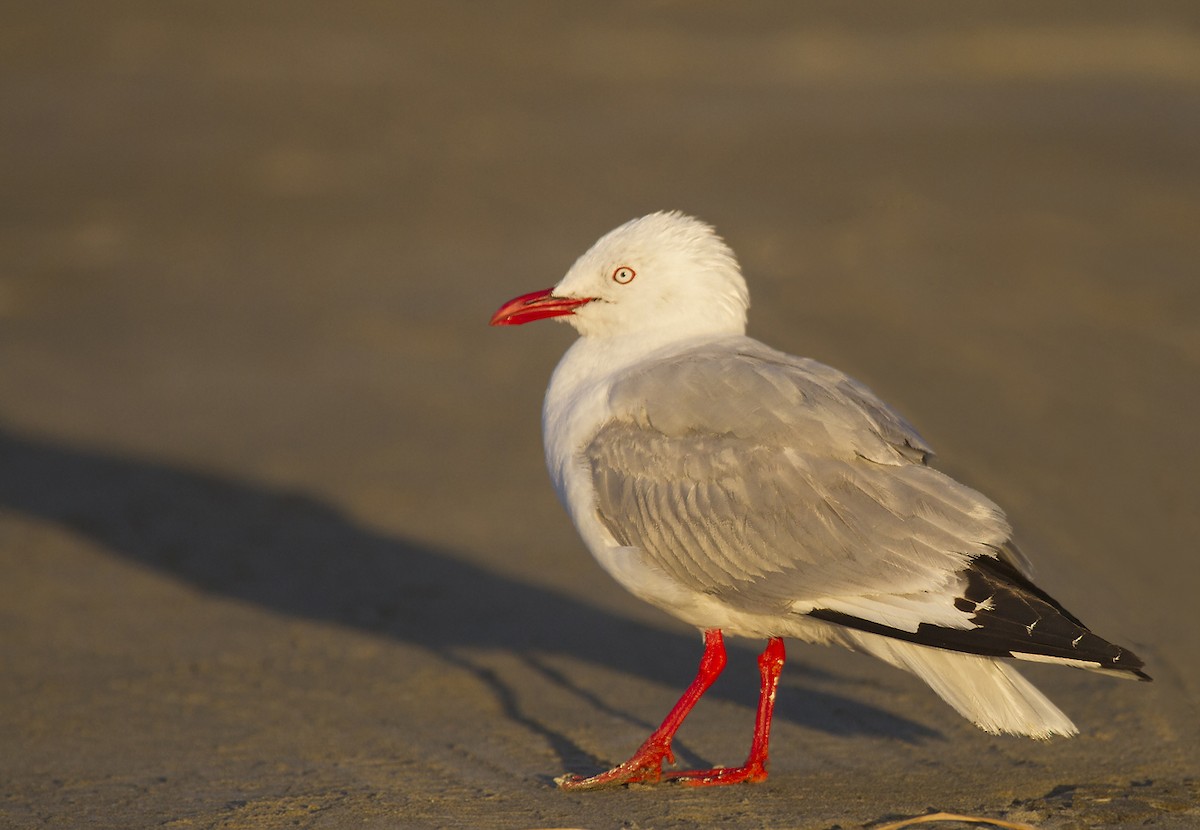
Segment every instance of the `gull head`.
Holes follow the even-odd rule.
[[[733,252],[708,224],[678,212],[657,212],[628,222],[607,233],[582,255],[555,287],[520,296],[502,306],[492,318],[491,325],[513,325],[554,317],[571,324],[582,336],[598,338],[642,334],[691,336],[744,334],[749,301],[748,290]]]

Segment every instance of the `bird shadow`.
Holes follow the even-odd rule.
[[[544,738],[567,766],[600,766],[604,764],[524,711],[500,674],[466,655],[472,649],[502,650],[517,656],[529,669],[594,706],[606,708],[603,698],[577,686],[543,658],[560,654],[681,689],[690,678],[701,650],[698,638],[665,631],[487,569],[444,550],[370,530],[331,505],[304,494],[236,480],[150,460],[118,456],[0,429],[0,508],[61,525],[126,558],[213,593],[241,600],[291,616],[357,627],[451,656],[490,689],[507,717]],[[871,734],[912,743],[942,736],[936,730],[846,697],[806,687],[802,699],[778,708],[776,716],[831,735]],[[753,707],[754,691],[734,692],[713,688],[712,694]],[[817,681],[839,681],[815,668],[802,667],[802,676]]]

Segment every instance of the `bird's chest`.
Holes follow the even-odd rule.
[[[588,505],[594,501],[592,490],[591,472],[583,450],[604,422],[607,388],[600,383],[577,384],[567,390],[556,390],[552,383],[547,395],[543,416],[543,435],[546,463],[552,482],[561,501],[577,522]]]

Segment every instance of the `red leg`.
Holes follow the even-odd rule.
[[[563,775],[555,781],[564,790],[591,789],[635,783],[655,783],[661,780],[661,767],[664,760],[674,763],[674,758],[670,745],[675,733],[691,710],[726,666],[726,654],[721,631],[713,628],[704,633],[705,648],[696,677],[658,728],[629,760],[610,770],[587,778],[574,775]],[[763,755],[765,762],[765,741]]]
[[[786,656],[782,638],[772,638],[758,659],[761,678],[760,696],[752,745],[746,762],[742,767],[668,773],[667,779],[680,784],[694,786],[710,786],[745,782],[752,783],[765,781],[768,776],[768,746],[770,729],[779,678]]]

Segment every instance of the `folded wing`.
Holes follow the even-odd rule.
[[[597,515],[620,545],[637,548],[648,563],[690,589],[709,594],[741,611],[766,614],[806,614],[845,626],[916,643],[982,654],[1052,659],[1139,674],[1140,660],[1095,636],[1027,579],[1024,560],[1010,543],[1011,529],[1001,510],[986,497],[925,464],[932,451],[911,426],[861,384],[816,361],[790,357],[746,338],[735,338],[654,360],[623,378],[611,389],[610,402],[615,415],[585,447],[596,493]]]

